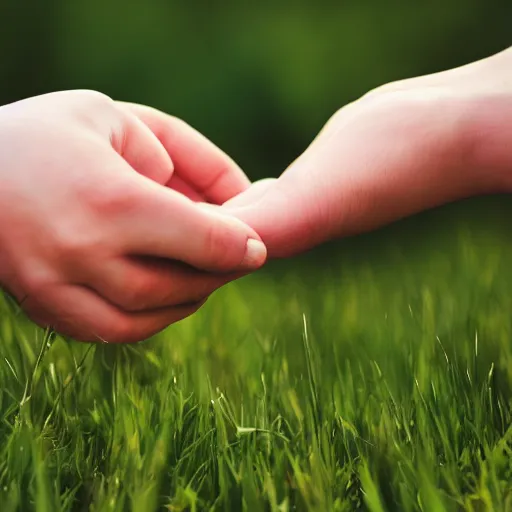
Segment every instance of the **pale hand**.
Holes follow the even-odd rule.
[[[140,341],[196,311],[207,296],[224,283],[263,264],[266,256],[265,247],[252,229],[238,220],[193,201],[205,201],[218,205],[244,190],[250,185],[242,171],[221,151],[185,123],[147,107],[118,103],[99,93],[87,91],[72,91],[39,96],[0,108],[0,284],[12,294],[34,321],[81,340],[116,342]]]
[[[263,180],[221,207],[254,228],[266,243],[270,258],[290,256],[333,238],[364,232],[426,209],[474,195],[512,190],[512,153],[509,148],[512,137],[512,49],[492,57],[454,70],[389,84],[369,93],[336,113],[306,151],[276,180]]]

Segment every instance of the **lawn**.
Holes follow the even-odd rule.
[[[512,510],[512,238],[508,230],[512,209],[506,198],[487,198],[436,210],[373,233],[331,245],[290,262],[272,262],[267,269],[218,291],[197,315],[172,327],[154,339],[132,346],[87,345],[64,340],[32,327],[6,298],[0,297],[0,511],[189,511],[211,510],[280,511],[423,510],[429,512],[459,510],[489,511]]]

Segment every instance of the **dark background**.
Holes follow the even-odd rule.
[[[501,50],[512,44],[512,4],[511,0],[489,1],[480,0],[406,1],[359,0],[307,2],[303,1],[214,2],[164,1],[128,2],[124,0],[38,0],[5,1],[0,2],[0,104],[49,91],[80,88],[96,89],[118,99],[145,103],[181,117],[205,134],[237,160],[252,179],[278,175],[309,143],[328,118],[340,107],[378,85],[401,78],[430,73],[467,63]]]

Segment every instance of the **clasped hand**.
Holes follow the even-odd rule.
[[[512,134],[512,55],[510,50],[468,66],[383,86],[337,112],[307,149],[280,177],[252,184],[230,158],[184,122],[145,106],[116,102],[99,93],[87,91],[59,92],[0,107],[0,284],[13,295],[32,320],[83,341],[130,342],[142,340],[196,311],[217,288],[262,266],[267,258],[288,257],[333,238],[359,233],[440,204],[479,194],[511,190],[512,155],[508,149]]]

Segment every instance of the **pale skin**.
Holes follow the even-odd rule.
[[[367,231],[420,211],[471,196],[512,190],[512,49],[491,57],[453,70],[389,84],[371,92],[335,113],[315,140],[278,179],[249,184],[242,172],[228,157],[183,122],[146,107],[116,103],[96,93],[70,92],[35,98],[0,109],[0,283],[15,296],[33,320],[81,340],[120,342],[141,340],[194,312],[217,287],[263,265],[266,257],[289,257],[331,239]],[[248,239],[253,255],[244,258]]]
[[[266,259],[266,248],[254,230],[235,218],[201,205],[198,200],[219,204],[248,188],[250,183],[233,161],[184,122],[145,107],[117,103],[98,93],[87,91],[71,91],[40,96],[0,108],[0,282],[35,322],[84,341],[129,342],[142,340],[196,311],[208,295],[228,280],[260,267]]]
[[[491,193],[510,192],[512,185],[512,48],[492,57],[463,67],[432,75],[391,83],[373,91],[336,112],[306,151],[276,180],[264,180],[226,203],[223,207],[253,227],[266,243],[269,257],[288,257],[331,239],[367,231],[427,209],[472,196]]]

